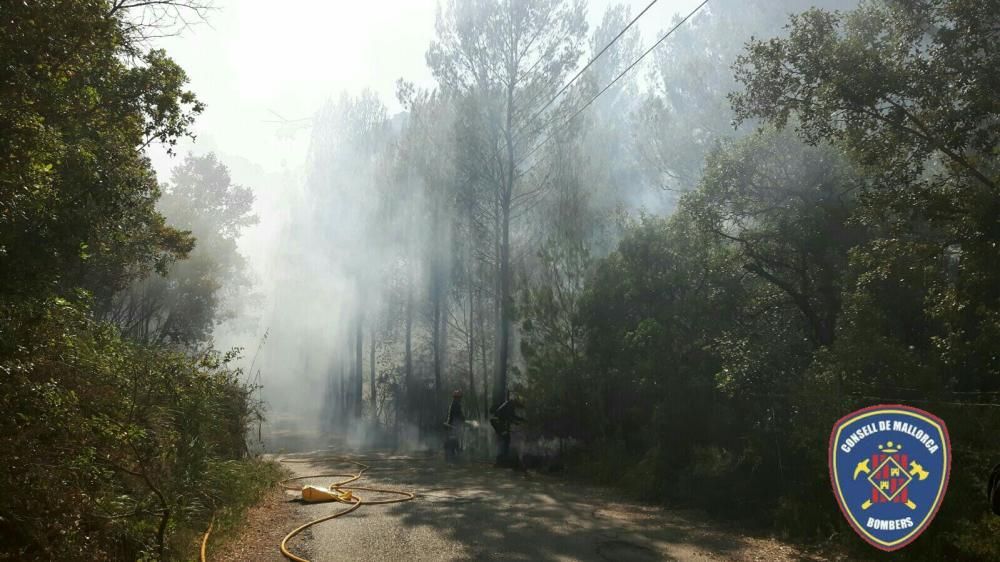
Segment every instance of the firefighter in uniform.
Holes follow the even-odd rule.
[[[526,420],[518,415],[516,411],[522,405],[516,400],[509,397],[494,409],[490,422],[498,438],[497,449],[496,466],[512,468],[519,468],[520,461],[511,449],[511,431],[513,425],[522,423]]]
[[[450,461],[455,460],[461,447],[458,434],[466,419],[462,410],[461,401],[463,394],[460,389],[456,389],[452,395],[453,398],[450,406],[445,424],[447,428],[447,433],[445,443],[445,458]]]

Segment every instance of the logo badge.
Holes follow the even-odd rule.
[[[951,445],[945,422],[924,410],[902,405],[878,405],[856,411],[840,419],[833,427],[829,448],[829,469],[834,492],[841,510],[854,530],[867,542],[884,551],[898,550],[916,539],[930,524],[937,512],[945,495],[951,468]]]

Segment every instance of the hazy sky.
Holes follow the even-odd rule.
[[[215,0],[216,10],[210,13],[208,23],[196,26],[180,36],[158,42],[188,72],[193,90],[208,107],[195,126],[199,138],[193,150],[199,154],[211,150],[240,156],[271,172],[302,166],[308,139],[307,128],[294,135],[278,135],[278,125],[265,122],[276,119],[271,110],[288,119],[309,118],[323,101],[343,90],[355,92],[367,87],[379,93],[392,112],[399,110],[395,100],[395,81],[401,77],[424,86],[434,86],[424,56],[434,31],[437,0],[384,0],[377,2],[334,0]],[[647,46],[669,25],[674,14],[691,10],[698,0],[661,0],[637,23]],[[636,15],[650,0],[593,0],[587,13],[592,30],[609,4],[622,3],[629,5]],[[162,174],[175,163],[156,153],[153,160]],[[178,153],[183,154],[189,146],[182,146]],[[236,178],[244,183],[253,184],[245,178]]]
[[[304,166],[309,140],[308,126],[293,134],[280,131],[274,112],[287,119],[309,119],[325,100],[345,90],[354,94],[367,87],[378,93],[392,114],[400,110],[395,98],[395,83],[401,77],[425,87],[435,86],[424,56],[434,35],[437,0],[383,0],[375,3],[338,0],[213,0],[217,9],[209,13],[209,21],[158,42],[189,74],[190,86],[207,108],[195,123],[196,143],[181,143],[174,158],[167,157],[162,147],[154,147],[150,153],[162,181],[169,179],[169,171],[189,151],[199,155],[213,150],[231,170],[233,182],[253,188],[259,223],[243,232],[238,244],[241,252],[248,258],[257,290],[264,300],[253,306],[254,328],[241,321],[216,329],[216,344],[225,349],[239,344],[253,350],[264,329],[273,324],[274,296],[279,282],[280,256],[287,250],[282,232],[294,221],[305,178]],[[688,13],[699,0],[661,0],[637,22],[644,46],[649,46],[669,27],[676,12]],[[594,0],[587,11],[591,31],[600,21],[607,7],[615,0]],[[624,0],[636,15],[650,0]],[[248,364],[253,353],[243,357]]]

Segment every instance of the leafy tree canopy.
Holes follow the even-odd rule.
[[[107,1],[76,0],[6,3],[0,10],[0,61],[0,153],[0,289],[5,295],[52,294],[79,286],[107,295],[154,267],[163,270],[171,260],[186,254],[193,245],[188,233],[169,227],[154,206],[159,192],[151,165],[140,149],[156,141],[172,145],[189,131],[189,125],[203,107],[185,87],[186,74],[160,50],[143,51],[122,12],[112,15]]]

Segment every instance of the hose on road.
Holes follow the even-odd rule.
[[[292,477],[278,482],[282,488],[287,490],[302,491],[302,486],[290,483],[309,479],[335,477],[345,479],[330,484],[329,489],[344,497],[334,501],[350,504],[348,508],[310,521],[290,531],[282,540],[280,544],[281,553],[288,559],[297,562],[310,562],[291,552],[288,547],[288,542],[306,529],[320,523],[334,519],[356,510],[363,505],[377,505],[403,502],[415,499],[415,494],[407,491],[348,485],[361,478],[371,467],[356,460],[339,457],[321,457],[323,458],[277,459],[283,463],[310,463],[329,462],[346,463],[356,465],[359,469],[357,473],[350,474],[336,473],[327,473]],[[353,493],[355,490],[383,494],[392,494],[402,497],[374,500],[366,500]],[[208,539],[214,525],[214,518],[202,539],[200,557],[201,562],[206,562],[206,550]]]
[[[279,459],[279,462],[291,463],[298,462],[308,463],[330,461],[348,463],[358,466],[360,470],[354,475],[332,474],[310,475],[290,478],[279,482],[285,490],[302,490],[301,486],[288,485],[290,482],[314,478],[334,476],[348,478],[345,480],[330,484],[330,490],[342,493],[346,491],[352,492],[347,500],[337,499],[351,506],[341,511],[310,521],[296,528],[287,534],[281,542],[280,548],[283,555],[290,560],[297,562],[309,562],[308,560],[292,553],[287,546],[288,541],[306,529],[317,524],[345,515],[359,508],[363,505],[374,505],[395,503],[407,501],[414,499],[415,495],[407,491],[347,485],[360,479],[370,466],[354,460],[336,457],[328,457],[320,459]],[[373,500],[366,500],[354,494],[354,490],[397,495],[402,497],[396,498]]]

